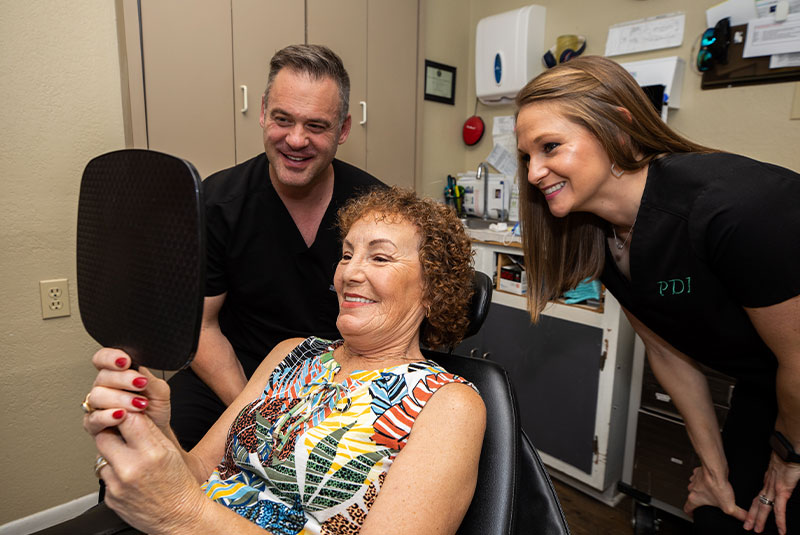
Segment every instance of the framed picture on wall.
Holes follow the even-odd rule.
[[[454,105],[455,101],[455,91],[456,67],[446,65],[428,60],[425,60],[425,78],[424,99],[447,104]]]

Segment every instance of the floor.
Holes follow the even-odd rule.
[[[627,496],[615,507],[611,507],[557,480],[553,482],[572,535],[627,535],[635,533],[631,521],[633,514],[633,500]],[[674,516],[659,510],[656,515],[661,519],[657,533],[659,535],[686,535],[691,533],[691,524],[683,519]]]

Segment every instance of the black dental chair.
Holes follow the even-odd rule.
[[[458,531],[459,535],[495,534],[500,535],[569,535],[569,529],[553,486],[541,460],[520,425],[517,402],[508,373],[498,364],[492,361],[443,353],[424,349],[423,354],[446,369],[471,381],[479,390],[486,406],[487,423],[479,467],[478,481],[472,503]],[[474,281],[475,290],[470,309],[470,323],[465,338],[476,334],[482,325],[491,302],[492,286],[491,279],[483,273],[476,271]]]
[[[507,372],[495,362],[423,349],[426,357],[472,382],[480,392],[487,409],[487,425],[479,467],[478,482],[472,503],[458,531],[462,535],[569,535],[569,530],[550,479],[537,453],[520,427],[517,403]],[[164,165],[170,168],[170,173],[186,173],[179,179],[190,185],[197,198],[186,203],[188,211],[197,213],[196,224],[185,226],[181,231],[189,243],[177,247],[190,249],[202,266],[202,246],[202,222],[199,181],[191,165],[165,155],[148,151],[119,151],[102,157],[99,181],[102,186],[89,202],[105,206],[103,196],[115,197],[117,190],[113,185],[119,170],[134,162],[139,172],[146,173],[149,165],[154,169],[148,176],[158,176],[162,194],[172,194],[171,190],[162,187]],[[109,281],[110,274],[92,272],[93,260],[85,251],[107,251],[106,245],[95,241],[108,239],[98,228],[105,229],[108,225],[89,220],[90,230],[82,229],[81,210],[79,206],[79,291],[81,295],[81,315],[88,332],[102,344],[122,346],[130,352],[137,350],[126,343],[109,344],[108,332],[118,339],[131,340],[135,338],[130,330],[108,323],[109,314],[99,305],[106,297],[89,294],[89,284],[105,284],[109,292],[135,292],[131,289],[119,290],[120,280]],[[129,526],[102,503],[75,518],[39,532],[35,535],[135,535],[141,533]],[[475,293],[471,305],[468,337],[478,332],[486,316],[491,299],[492,287],[490,278],[483,273],[475,272]],[[177,285],[190,295],[204,273],[202,268],[194,270],[188,282]],[[190,330],[197,318],[196,300],[188,299],[193,305],[183,312]],[[138,210],[147,211],[152,202],[152,192],[146,192],[136,205]],[[172,351],[164,341],[142,349],[150,353],[162,350]],[[127,202],[137,194],[129,178],[124,187]],[[163,209],[158,213],[139,214],[138,220],[165,218]],[[167,302],[158,304],[171,317],[177,313]],[[175,292],[176,282],[167,278],[170,294]],[[135,255],[135,262],[141,264],[143,253],[140,249]],[[196,346],[196,338],[188,348],[191,356]],[[113,217],[120,217],[118,209],[109,211]],[[147,361],[150,368],[165,369]],[[82,257],[90,264],[81,268]],[[200,313],[202,309],[202,291],[199,295]],[[174,213],[167,216],[174,226]],[[106,263],[97,261],[98,270]],[[88,274],[81,280],[81,269]],[[107,300],[112,304],[118,297]],[[186,262],[181,256],[178,263]],[[127,322],[130,317],[120,316]],[[84,198],[82,185],[81,203]]]

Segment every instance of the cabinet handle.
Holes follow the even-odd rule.
[[[484,354],[483,352],[482,358],[484,359],[488,359],[490,355],[490,352],[485,352]]]
[[[362,120],[358,124],[362,125],[366,124],[367,120],[367,103],[364,101],[360,101],[359,103],[361,107],[362,115]]]
[[[243,106],[240,111],[242,113],[246,113],[248,109],[248,105],[247,86],[245,85],[240,85],[240,88],[242,92],[243,102]]]

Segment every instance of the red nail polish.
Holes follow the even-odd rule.
[[[120,419],[124,416],[125,412],[124,410],[120,409],[112,413],[112,417],[115,419]]]
[[[138,377],[132,381],[133,386],[138,388],[142,388],[146,386],[148,382],[148,379],[144,377]]]
[[[148,404],[148,400],[146,398],[136,397],[131,402],[133,406],[139,409],[144,409],[146,408]]]
[[[126,358],[122,357],[119,358],[115,360],[115,365],[120,368],[124,368],[127,363],[127,362]]]

